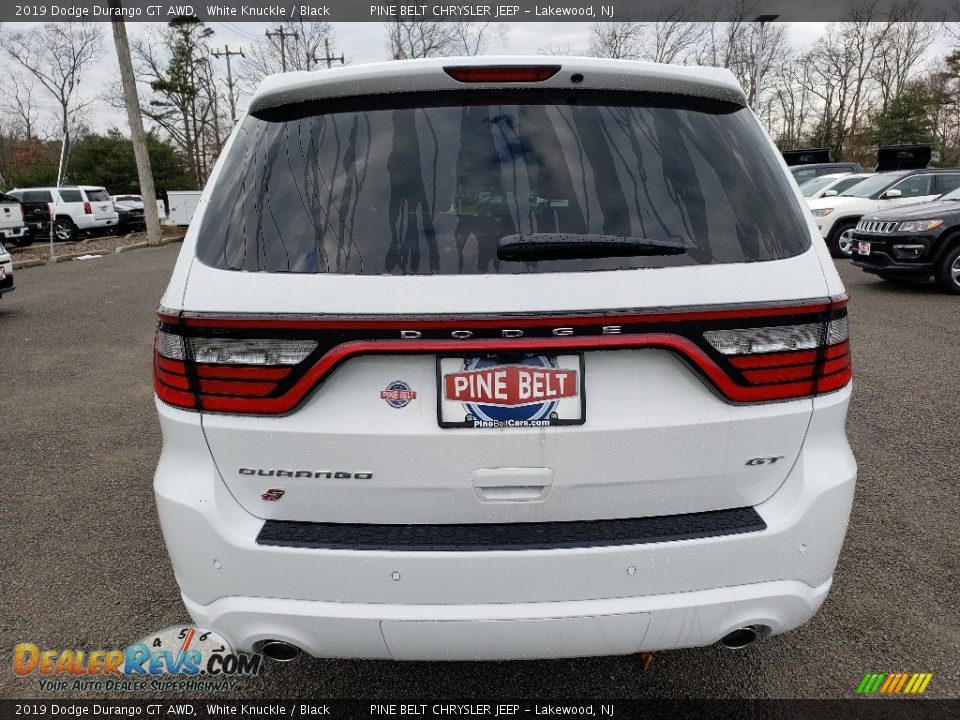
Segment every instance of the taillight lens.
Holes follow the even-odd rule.
[[[316,341],[303,340],[184,337],[162,330],[157,331],[155,346],[155,390],[161,400],[177,407],[225,412],[247,413],[270,412],[272,407],[262,404],[261,399],[275,393],[289,376],[292,369],[306,359],[317,346]]]
[[[846,385],[852,377],[849,347],[849,329],[845,300],[841,300],[832,304],[827,316],[822,321],[780,326],[710,330],[703,333],[704,338],[739,374],[742,384],[755,389],[752,393],[757,400],[781,400],[833,391]]]
[[[85,200],[84,205],[84,213],[87,214],[92,214],[92,206],[90,202]]]
[[[519,66],[450,66],[444,67],[444,72],[459,82],[466,83],[513,83],[542,82],[556,75],[561,69],[561,65],[550,65],[528,66],[521,65]]]

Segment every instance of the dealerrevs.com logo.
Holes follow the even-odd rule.
[[[15,675],[24,678],[36,678],[40,691],[123,691],[182,691],[189,692],[234,690],[237,678],[255,676],[260,670],[262,655],[235,652],[224,638],[214,631],[192,626],[174,626],[149,635],[124,649],[71,650],[43,649],[33,643],[19,643],[14,647],[13,670]]]

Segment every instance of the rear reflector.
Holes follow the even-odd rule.
[[[450,66],[444,67],[445,73],[459,82],[468,83],[513,83],[542,82],[556,75],[562,67],[558,65],[541,65],[539,66]]]
[[[177,315],[161,312],[155,347],[155,389],[160,400],[184,409],[237,414],[279,415],[295,410],[340,364],[360,355],[471,353],[490,355],[653,348],[666,350],[683,359],[723,400],[733,403],[754,403],[810,397],[845,387],[851,376],[846,297],[802,304],[644,313],[629,315],[530,316],[495,319],[487,317],[372,320],[365,318],[244,317],[199,314]],[[503,325],[510,324],[519,335],[503,336]]]

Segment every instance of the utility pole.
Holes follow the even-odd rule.
[[[155,189],[151,167],[145,136],[127,35],[121,13],[116,11],[111,22],[119,65],[125,103],[134,154],[137,167],[149,245],[159,245],[161,239]],[[110,0],[110,7],[119,11],[121,7],[121,0]]]
[[[272,32],[268,30],[264,32],[268,38],[279,37],[280,39],[281,60],[282,64],[282,71],[286,73],[287,69],[285,51],[285,40],[288,36],[295,39],[299,36],[295,31],[291,32],[285,30],[282,25]]]
[[[758,47],[755,58],[754,72],[753,110],[758,117],[760,112],[760,95],[761,65],[763,61],[763,54],[765,47],[765,32],[766,24],[775,21],[780,16],[776,14],[764,14],[756,17],[752,22],[759,23],[759,38]]]
[[[325,51],[324,58],[323,58],[326,63],[328,69],[330,69],[333,61],[338,60],[342,65],[346,64],[343,52],[339,57],[331,56],[330,54],[329,39],[325,38],[324,41]]]
[[[227,75],[228,93],[232,123],[236,125],[236,116],[234,90],[234,85],[232,77],[231,62],[231,56],[238,55],[245,58],[242,49],[235,51],[231,51],[226,43],[223,51],[211,51],[211,54],[219,59],[221,57],[225,57],[227,66]]]

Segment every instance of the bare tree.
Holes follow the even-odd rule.
[[[34,94],[35,84],[25,83],[16,75],[11,73],[7,76],[7,80],[0,85],[0,111],[10,119],[6,124],[11,135],[29,141],[36,139],[38,135],[40,118]]]
[[[881,97],[882,109],[886,109],[891,99],[895,98],[908,81],[910,75],[919,61],[936,40],[939,25],[935,23],[923,22],[924,10],[918,0],[907,0],[893,3],[889,12],[890,27],[880,43],[876,60],[870,68],[870,77],[875,81]]]
[[[599,57],[634,59],[644,59],[662,63],[673,63],[684,62],[687,56],[703,41],[707,31],[707,23],[695,21],[701,13],[698,0],[680,0],[677,4],[669,6],[657,14],[653,22],[621,21],[597,23],[591,27],[590,54]]]
[[[277,35],[265,36],[263,41],[251,44],[246,51],[246,57],[241,61],[239,74],[245,89],[250,93],[265,76],[282,72],[282,58],[284,59],[288,70],[315,70],[327,67],[324,57],[328,49],[334,55],[335,37],[331,24],[323,22],[306,22],[299,20],[280,23],[284,36],[282,40]],[[281,48],[281,42],[286,44]]]
[[[589,54],[596,57],[622,59],[639,59],[644,56],[644,46],[647,24],[642,22],[628,21],[596,22],[591,28],[591,39],[589,47]]]
[[[59,106],[59,126],[67,146],[71,123],[75,121],[81,110],[94,102],[95,98],[81,100],[78,95],[82,71],[99,55],[102,40],[100,23],[66,22],[62,23],[46,23],[24,30],[6,31],[0,34],[0,46],[9,58],[26,70],[55,100]]]
[[[495,32],[503,32],[504,26],[491,22],[457,22],[405,21],[398,20],[384,23],[384,28],[387,34],[388,48],[393,59],[403,59],[437,57],[456,55],[478,55],[484,52]]]

